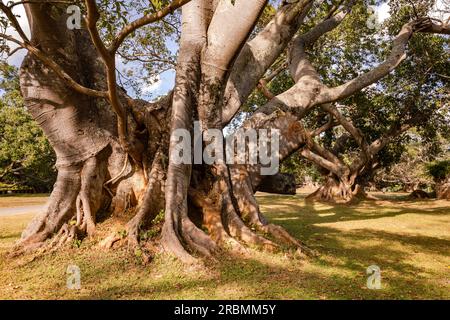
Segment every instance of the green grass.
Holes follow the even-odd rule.
[[[280,224],[319,253],[317,258],[300,259],[289,253],[271,254],[252,250],[245,256],[222,255],[217,262],[207,261],[203,267],[187,267],[169,257],[158,256],[148,265],[142,266],[135,257],[129,254],[123,249],[104,251],[97,249],[94,243],[85,242],[79,249],[72,248],[28,262],[26,258],[8,259],[5,255],[31,216],[0,217],[0,298],[5,299],[240,299],[450,299],[450,293],[450,202],[431,200],[411,202],[394,195],[379,195],[384,200],[363,202],[353,206],[335,206],[305,203],[303,193],[294,196],[257,195],[263,211],[273,223]],[[77,264],[81,270],[82,290],[76,291],[66,289],[66,269],[69,264]],[[382,290],[371,290],[366,287],[366,268],[372,264],[379,265],[382,273]]]

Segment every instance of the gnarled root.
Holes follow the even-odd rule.
[[[44,252],[53,251],[53,248],[58,248],[74,239],[84,237],[85,235],[92,236],[95,231],[95,214],[100,207],[103,199],[102,185],[106,175],[105,152],[100,152],[99,154],[86,160],[82,163],[78,163],[70,166],[60,167],[56,183],[47,205],[45,211],[35,217],[22,234],[21,238],[13,249],[11,254],[16,255],[30,251],[35,251]]]
[[[312,250],[310,249],[288,233],[285,229],[280,226],[270,224],[260,211],[257,201],[254,194],[250,179],[246,171],[240,170],[233,170],[233,181],[237,205],[238,205],[242,220],[246,221],[258,231],[269,236],[275,240],[288,246],[294,247],[302,253],[309,255],[314,255]]]
[[[320,187],[314,192],[306,197],[306,201],[317,201],[333,203],[342,203],[346,204],[350,203],[356,199],[354,192],[352,190],[351,185],[345,183],[341,181],[337,180],[333,177],[328,177],[324,185]]]
[[[57,180],[52,193],[46,207],[45,211],[35,217],[23,232],[21,238],[13,249],[12,254],[17,254],[24,253],[28,251],[32,251],[43,246],[45,241],[60,230],[62,226],[70,220],[76,214],[76,202],[81,185],[81,178],[80,174],[81,170],[81,165],[74,165],[72,166],[59,168]]]
[[[112,248],[116,243],[121,242],[126,243],[129,250],[134,253],[139,253],[145,263],[151,261],[151,255],[146,248],[146,246],[142,243],[141,238],[146,238],[142,234],[146,228],[150,226],[153,221],[164,208],[164,189],[165,173],[162,164],[162,153],[158,151],[153,161],[150,173],[146,174],[148,181],[141,199],[139,198],[136,213],[130,221],[125,225],[125,234],[113,233],[100,242],[99,246],[106,249]]]

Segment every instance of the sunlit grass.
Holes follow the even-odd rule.
[[[0,217],[0,298],[7,299],[179,299],[418,299],[450,299],[450,202],[432,200],[412,202],[395,195],[379,195],[384,200],[363,202],[352,206],[334,206],[304,202],[304,192],[294,196],[257,195],[264,213],[275,223],[280,224],[319,253],[318,257],[305,260],[286,252],[273,254],[251,250],[248,255],[238,257],[226,254],[218,258],[217,262],[206,262],[204,267],[187,267],[168,257],[157,256],[149,265],[142,266],[137,258],[124,250],[102,251],[94,247],[94,243],[85,242],[79,249],[71,248],[27,263],[26,258],[10,259],[5,257],[6,252],[18,237],[31,216]],[[77,264],[81,269],[82,290],[76,291],[66,289],[66,269],[69,264]],[[371,290],[366,287],[366,268],[372,264],[379,265],[382,273],[382,290]]]

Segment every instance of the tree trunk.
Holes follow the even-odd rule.
[[[450,200],[450,178],[446,181],[439,183],[436,184],[436,193],[437,199]]]
[[[354,200],[354,185],[350,183],[350,181],[346,179],[340,179],[333,175],[329,175],[326,179],[325,183],[320,187],[313,193],[305,198],[308,200],[314,200],[326,202],[337,203],[348,203]]]
[[[176,142],[171,139],[171,133],[180,129],[192,132],[194,119],[200,120],[203,130],[211,128],[222,129],[222,114],[211,111],[221,104],[227,76],[223,68],[213,67],[221,64],[230,65],[266,2],[239,2],[234,6],[220,2],[222,12],[231,17],[237,11],[246,12],[241,22],[249,26],[238,36],[231,30],[223,35],[227,39],[209,39],[210,50],[203,53],[208,28],[223,29],[223,20],[210,21],[214,10],[211,1],[194,0],[183,7],[183,25],[177,69],[176,85],[173,93],[155,103],[130,99],[123,91],[120,97],[128,108],[127,121],[131,141],[140,145],[142,162],[128,155],[117,132],[117,118],[107,102],[80,94],[66,87],[56,74],[32,55],[28,54],[21,68],[20,81],[27,108],[44,131],[57,155],[58,178],[46,209],[28,225],[15,249],[15,254],[39,248],[42,252],[53,251],[74,240],[95,234],[98,212],[102,207],[109,215],[103,218],[123,216],[128,209],[134,208],[135,216],[121,227],[126,233],[126,240],[132,247],[141,246],[141,232],[149,229],[156,215],[164,211],[164,220],[159,241],[162,249],[186,262],[196,262],[194,255],[210,256],[220,247],[241,251],[245,244],[257,245],[269,250],[276,250],[280,246],[253,231],[252,226],[284,243],[300,248],[301,244],[280,227],[269,224],[260,212],[254,194],[254,187],[262,181],[258,166],[228,166],[223,163],[196,165],[176,164],[170,159],[176,152]],[[32,32],[32,43],[37,45],[68,74],[85,87],[97,90],[105,90],[105,71],[86,31],[65,32],[66,15],[62,13],[58,16],[50,7],[54,4],[30,3],[25,5]],[[301,142],[300,136],[293,125],[284,126],[297,120],[287,115],[258,122],[263,127],[282,128],[282,141],[280,158],[284,158],[295,150]],[[122,239],[114,229],[100,244],[105,247],[111,247]],[[233,49],[219,60],[215,61],[221,52],[220,45],[234,40]]]

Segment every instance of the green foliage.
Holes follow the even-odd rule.
[[[435,181],[439,182],[444,180],[448,177],[450,176],[450,160],[444,160],[442,161],[437,161],[432,163],[427,166],[427,172]]]
[[[301,157],[298,153],[294,153],[281,164],[280,170],[282,173],[286,173],[293,174],[296,178],[296,183],[301,184],[313,182],[322,182],[323,177],[321,173],[317,167],[311,163]]]
[[[164,222],[165,216],[165,211],[163,210],[161,210],[156,217],[152,220],[152,224],[155,225],[159,224],[163,222]]]
[[[138,29],[125,40],[118,52],[118,79],[119,85],[127,88],[131,94],[138,97],[154,98],[147,89],[159,81],[159,75],[164,72],[175,68],[177,51],[177,44],[180,34],[180,11],[178,10],[163,19]],[[119,31],[132,21],[144,14],[153,14],[172,2],[168,0],[132,0],[118,0],[114,1],[102,0],[98,3],[101,13],[101,17],[98,23],[102,38],[108,45]]]
[[[82,244],[82,240],[78,239],[74,239],[72,244],[73,248],[79,249],[80,248]]]
[[[121,239],[125,239],[126,238],[128,234],[126,230],[119,230],[117,233],[117,234]]]
[[[56,172],[54,165],[56,158],[53,150],[44,135],[41,129],[27,112],[23,104],[23,100],[20,93],[17,69],[2,63],[0,66],[0,181],[14,189],[32,189],[38,192],[46,192],[50,191],[55,181]]]
[[[163,222],[164,222],[165,212],[164,210],[161,210],[158,214],[152,221],[151,223],[152,227],[149,229],[145,231],[141,230],[140,235],[140,240],[142,241],[146,241],[152,239],[156,237],[160,234]]]
[[[375,84],[338,103],[339,109],[363,134],[369,144],[392,130],[406,124],[412,125],[415,129],[394,138],[374,159],[382,168],[387,168],[400,161],[402,155],[412,141],[421,143],[427,151],[428,161],[437,158],[442,152],[440,139],[450,135],[448,100],[448,82],[450,63],[448,51],[449,39],[438,35],[416,33],[408,44],[408,57],[396,70]],[[390,54],[392,42],[403,24],[420,16],[426,16],[435,1],[390,1],[391,15],[377,30],[368,28],[367,23],[370,13],[367,5],[380,4],[369,1],[362,1],[355,5],[351,13],[338,28],[322,37],[307,52],[325,84],[332,86],[341,85],[376,66]],[[360,148],[353,139],[347,139],[337,154],[347,163],[359,156]],[[346,133],[341,127],[326,132],[318,138],[319,142],[330,151],[335,145],[336,141]],[[311,111],[304,120],[305,126],[311,129],[316,128],[326,123],[328,116],[319,109]],[[320,20],[327,10],[323,5],[315,8],[318,13],[316,18],[303,26],[301,32],[305,32]],[[286,85],[291,80],[285,79]],[[330,0],[329,5],[336,3]]]

